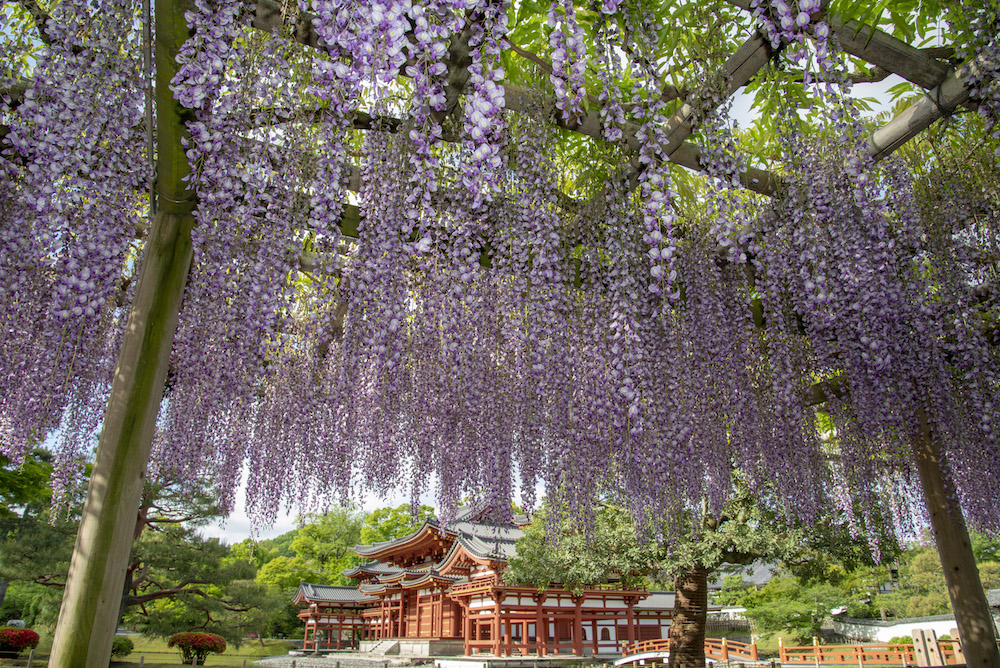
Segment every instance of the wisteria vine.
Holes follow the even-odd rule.
[[[195,210],[194,255],[162,404],[152,467],[179,475],[213,474],[223,507],[230,509],[245,469],[249,499],[264,522],[295,501],[306,511],[360,492],[421,491],[435,485],[444,518],[468,495],[507,509],[516,493],[531,506],[540,483],[556,504],[586,518],[599,490],[624,497],[637,517],[656,525],[697,501],[721,512],[737,471],[758,495],[793,520],[812,521],[833,504],[869,539],[904,506],[915,423],[926,417],[971,520],[1000,530],[1000,500],[987,483],[1000,475],[998,343],[983,328],[984,256],[995,257],[998,208],[987,189],[966,183],[935,191],[902,160],[875,166],[864,150],[865,131],[847,95],[836,46],[814,0],[755,2],[753,14],[767,40],[815,81],[821,131],[807,136],[794,109],[777,121],[784,190],[770,202],[737,191],[745,165],[735,158],[736,130],[726,122],[728,81],[703,70],[672,98],[656,59],[657,20],[632,3],[600,2],[592,53],[583,13],[569,0],[552,0],[546,15],[552,89],[530,92],[513,113],[505,86],[511,3],[464,0],[302,0],[317,48],[297,44],[295,16],[269,36],[250,28],[253,7],[242,0],[198,0],[186,17],[193,35],[180,51],[172,91],[188,112],[186,148]],[[61,434],[59,480],[69,483],[99,424],[141,254],[150,170],[144,151],[137,7],[124,0],[64,0],[46,26],[48,40],[22,101],[6,100],[0,199],[0,452],[16,462],[53,431]],[[564,127],[586,121],[587,68],[596,69],[604,147],[567,176]],[[680,108],[699,141],[706,179],[691,187],[667,160],[668,130]],[[970,11],[966,21],[980,38],[961,55],[994,63],[996,16]],[[995,135],[997,69],[979,66],[972,83]],[[809,399],[819,390],[837,434],[824,430]],[[685,199],[682,185],[705,196]]]

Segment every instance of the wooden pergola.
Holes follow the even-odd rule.
[[[118,361],[52,651],[51,665],[101,667],[107,665],[140,494],[163,390],[182,297],[192,262],[191,234],[197,195],[188,187],[189,167],[184,148],[186,110],[173,98],[169,84],[178,70],[176,55],[189,33],[183,13],[189,8],[182,0],[156,0],[152,12],[155,23],[155,105],[156,167],[155,212]],[[826,17],[845,51],[923,88],[927,94],[872,134],[867,149],[875,161],[885,158],[937,120],[969,101],[970,89],[961,72],[937,57],[940,50],[917,49],[873,27]],[[940,453],[925,419],[921,422],[922,436],[912,446],[969,666],[1000,668],[993,624],[971,552],[968,534],[953,492],[942,483]],[[287,31],[301,44],[314,47],[321,44],[308,16],[287,17],[286,8],[270,0],[257,0],[252,26],[264,32]],[[730,95],[750,81],[774,55],[768,42],[754,34],[724,64]],[[692,170],[701,170],[698,149],[688,141],[692,109],[686,103],[675,112],[666,129],[670,139],[659,157]],[[469,36],[465,32],[451,42],[448,60],[447,112],[454,110],[469,76]],[[593,110],[569,122],[554,114],[551,121],[563,129],[603,141],[599,112]],[[741,177],[746,188],[769,196],[781,191],[781,176],[751,167]],[[527,109],[529,92],[512,84],[505,87],[506,108],[514,112]],[[346,236],[357,232],[358,209],[348,206],[341,227]],[[624,144],[635,153],[639,146],[635,126],[624,127]],[[820,402],[837,391],[836,382],[815,387],[814,399]],[[749,0],[730,0],[740,10],[751,11]],[[14,105],[24,89],[9,90]],[[359,116],[355,126],[363,129],[370,120]],[[44,38],[44,14],[35,16]],[[643,168],[633,160],[634,176]],[[554,101],[543,98],[543,104],[553,108]]]

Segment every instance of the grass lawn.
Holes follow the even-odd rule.
[[[166,638],[150,638],[139,635],[129,635],[134,644],[134,651],[122,660],[111,662],[111,668],[137,666],[143,661],[144,668],[176,668],[182,665],[180,652],[172,648],[168,648]],[[245,660],[247,666],[251,666],[255,660],[271,656],[286,655],[288,651],[288,642],[279,640],[270,640],[262,644],[258,641],[246,641],[237,648],[230,644],[224,654],[209,654],[205,666],[209,667],[242,668]],[[44,668],[48,665],[46,660],[50,643],[41,643],[36,653],[40,656],[32,662],[32,668]],[[27,666],[27,655],[26,651],[19,659],[0,659],[0,666]]]

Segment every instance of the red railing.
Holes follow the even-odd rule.
[[[719,639],[705,638],[705,654],[707,658],[719,661],[758,661],[757,646],[753,643],[742,643],[725,638]],[[623,648],[623,656],[649,652],[669,652],[670,639],[656,639],[634,643]]]
[[[849,665],[862,667],[868,665],[895,666],[913,666],[919,663],[913,644],[821,645],[817,642],[809,646],[785,646],[779,640],[779,654],[777,658],[782,665]],[[756,643],[748,644],[725,639],[705,638],[705,658],[721,661],[759,661]],[[670,643],[668,639],[655,639],[623,645],[622,656],[646,653],[668,652]],[[943,665],[955,665],[966,664],[959,641],[949,640],[939,640],[938,645]]]

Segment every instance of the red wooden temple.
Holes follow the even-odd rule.
[[[569,654],[581,656],[618,653],[624,643],[666,638],[674,599],[673,593],[621,589],[613,583],[600,583],[576,593],[556,586],[545,590],[505,584],[502,576],[525,524],[495,525],[463,508],[444,532],[433,518],[405,537],[356,548],[359,554],[371,560],[344,573],[360,582],[356,588],[302,584],[294,602],[306,608],[298,615],[306,623],[304,645],[305,651],[356,648],[362,651],[419,656],[490,654],[494,656]]]

